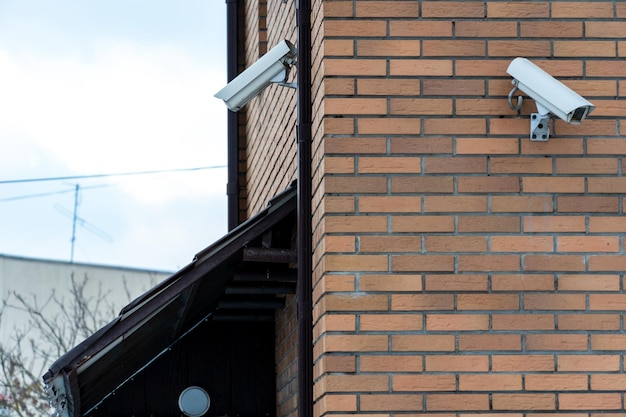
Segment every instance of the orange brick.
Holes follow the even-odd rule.
[[[315,387],[316,395],[313,397],[318,399],[320,395],[328,392],[356,392],[364,390],[365,391],[387,391],[389,386],[389,377],[385,375],[326,375],[316,382]]]
[[[542,156],[555,154],[560,155],[576,155],[583,154],[583,141],[579,139],[569,138],[563,138],[553,137],[547,142],[534,142],[526,139],[522,141],[522,153],[530,155],[542,155]],[[539,146],[539,144],[545,145],[547,146]]]
[[[431,411],[453,411],[455,410],[470,411],[489,410],[489,394],[450,394],[426,394],[426,410]]]
[[[555,330],[555,324],[554,315],[548,314],[492,314],[492,330],[509,330],[513,331],[520,330]]]
[[[529,391],[573,391],[578,390],[583,391],[587,390],[588,383],[587,380],[587,375],[564,374],[560,375],[556,374],[552,375],[536,374],[529,374],[525,376],[525,389]]]
[[[494,157],[490,159],[490,169],[493,174],[522,174],[526,173],[539,174],[548,174],[552,173],[552,163],[551,159],[543,158],[536,158],[522,157],[518,158],[502,157]]]
[[[576,394],[559,394],[558,397],[560,410],[622,410],[622,405],[621,395],[617,393],[578,393]]]
[[[386,352],[388,349],[388,337],[385,335],[325,335],[320,340],[315,347],[318,354],[322,352],[324,353],[337,352],[368,352],[377,351]]]
[[[437,1],[431,0],[422,2],[422,17],[431,18],[457,18],[461,17],[466,18],[484,18],[484,6],[479,2],[446,1]]]
[[[486,291],[488,287],[488,279],[487,275],[477,274],[456,274],[452,275],[442,274],[438,274],[434,275],[425,275],[425,291]]]
[[[383,115],[387,114],[387,101],[382,98],[335,98],[329,97],[325,99],[324,108],[324,115],[350,114],[359,115],[369,114],[372,115]]]
[[[559,330],[586,330],[590,331],[595,330],[620,330],[620,319],[619,314],[558,314],[558,326]]]
[[[412,411],[422,409],[423,405],[423,400],[422,396],[413,394],[368,394],[362,393],[360,396],[360,411],[383,411],[387,412],[394,411]]]
[[[526,177],[522,179],[522,188],[524,192],[529,193],[583,193],[585,190],[585,178],[579,177]]]
[[[423,40],[423,46],[422,51],[424,56],[428,57],[435,56],[447,57],[448,56],[461,56],[465,57],[470,56],[485,56],[486,50],[484,40]]]
[[[489,56],[493,57],[508,56],[513,57],[517,56],[538,57],[544,57],[550,55],[550,50],[551,48],[550,41],[540,40],[488,40],[488,52]]]
[[[586,274],[584,275],[560,275],[558,279],[558,289],[564,291],[620,291],[620,279],[619,275],[602,275]]]
[[[591,374],[591,381],[590,385],[592,390],[597,391],[622,391],[626,390],[626,375],[622,374]]]
[[[455,62],[456,76],[477,76],[481,77],[492,76],[500,76],[506,69],[510,63],[510,60],[498,60],[494,59],[482,60],[465,59]]]
[[[552,275],[544,274],[513,274],[499,275],[493,274],[491,280],[491,287],[492,291],[522,291],[526,292],[533,291],[550,291],[554,290],[554,278]]]
[[[454,177],[438,177],[410,176],[395,176],[391,178],[391,189],[392,193],[452,193],[454,190]]]
[[[465,314],[461,315],[453,314],[426,314],[426,329],[429,331],[463,331],[484,330],[488,330],[489,326],[489,316],[485,314]]]
[[[336,372],[341,372],[350,373],[356,371],[356,359],[354,356],[350,356],[340,355],[342,356],[325,355],[316,363],[315,368],[315,372],[316,376],[320,376],[325,373]]]
[[[403,272],[408,272],[412,271],[417,272],[431,272],[435,271],[444,272],[449,272],[454,271],[454,257],[446,255],[393,255],[391,259],[392,267],[392,271]]]
[[[368,78],[360,79],[362,78],[356,80],[356,91],[358,95],[419,95],[421,90],[420,84],[419,80],[409,79],[398,79]]]
[[[452,99],[430,98],[392,98],[390,101],[390,114],[395,115],[447,115],[452,113]]]
[[[354,173],[354,157],[325,157],[324,160],[324,169],[325,173],[334,174],[349,174]]]
[[[571,2],[563,1],[563,2],[552,3],[552,18],[583,18],[587,19],[592,18],[612,18],[614,15],[613,6],[613,2],[608,1],[578,2]]]
[[[556,158],[556,174],[616,174],[618,169],[616,158]]]
[[[359,198],[358,206],[360,213],[413,213],[421,211],[422,201],[422,196],[363,196]]]
[[[325,17],[352,17],[353,11],[353,6],[352,2],[346,1],[335,1],[331,4],[325,5],[323,11]]]
[[[398,351],[405,352],[409,351],[420,352],[427,352],[440,351],[453,352],[455,349],[455,339],[454,335],[391,335],[392,345],[392,351]]]
[[[459,193],[516,193],[520,191],[519,178],[515,177],[459,177],[457,180],[457,188]]]
[[[395,311],[413,311],[436,310],[452,310],[454,307],[454,294],[392,294],[391,301],[391,308]]]
[[[449,212],[485,212],[487,209],[487,199],[483,196],[424,196],[424,208],[425,212],[436,212],[440,213]]]
[[[318,336],[328,331],[350,331],[354,332],[356,329],[356,317],[352,314],[337,314],[333,315],[323,315],[317,322],[315,328],[315,336]],[[314,312],[314,319],[320,314],[317,307]],[[321,305],[317,304],[316,307]]]
[[[354,134],[354,122],[352,118],[344,118],[328,117],[324,117],[323,124],[324,132],[329,135],[350,135]],[[342,143],[349,142],[350,139],[346,140],[342,138],[338,141],[332,138],[328,138],[329,143],[324,143],[327,145],[332,142],[338,143]],[[372,142],[375,140],[367,139],[363,142]]]
[[[421,159],[418,157],[358,157],[358,172],[365,174],[388,173],[421,173]]]
[[[626,269],[626,256],[620,255],[591,255],[588,259],[588,265],[589,271],[593,272],[600,271],[606,271],[610,272],[623,270]]]
[[[425,249],[429,252],[481,252],[487,250],[487,239],[483,236],[432,236],[430,235],[425,237]]]
[[[418,5],[411,2],[401,1],[372,1],[365,3],[356,3],[356,17],[374,17],[378,18],[383,17],[413,17],[417,18],[419,15],[419,10]]]
[[[526,337],[526,351],[547,351],[551,350],[558,351],[586,351],[588,347],[588,336],[583,334],[528,334]]]
[[[572,255],[526,255],[523,260],[524,266],[524,270],[529,271],[585,271],[585,260],[584,256]]]
[[[327,255],[321,260],[324,264],[324,271],[328,272],[337,271],[384,271],[388,270],[388,257],[385,255],[336,255]]]
[[[522,38],[581,38],[583,35],[583,26],[582,22],[552,21],[520,21],[520,34]]]
[[[328,412],[336,412],[341,411],[345,412],[356,411],[357,397],[356,395],[334,395],[326,395],[316,401],[315,408],[318,413],[322,415]]]
[[[358,177],[352,176],[348,177],[332,176],[327,176],[324,180],[324,188],[327,193],[343,193],[345,194],[354,193],[358,194],[363,193],[385,193],[387,189],[386,178],[382,176],[374,177],[370,176],[366,177]]]
[[[553,238],[549,236],[491,236],[491,250],[494,252],[552,252],[554,245]]]
[[[363,232],[387,232],[387,218],[384,216],[326,216],[324,220],[327,233],[340,233]]]
[[[404,292],[411,292],[422,291],[422,286],[421,275],[401,274],[386,274],[382,275],[376,274],[362,274],[359,279],[359,290],[364,291],[381,291]]]
[[[377,20],[345,20],[347,19],[335,20],[330,19],[324,22],[324,35],[327,37],[371,37],[386,36],[386,22]]]
[[[587,40],[583,41],[562,41],[554,40],[553,55],[556,57],[616,57],[616,45],[615,41],[591,41]]]
[[[396,154],[451,154],[453,149],[452,138],[431,138],[395,137],[390,139],[391,145],[391,153]]]
[[[389,63],[389,75],[394,76],[417,76],[421,77],[432,76],[452,76],[452,60],[426,59],[401,59],[391,59]]]
[[[487,216],[458,216],[458,230],[460,233],[483,232],[519,232],[521,227],[520,217],[516,216],[502,216],[491,215]]]
[[[328,39],[325,44],[324,51],[325,56],[331,56],[335,57],[346,56],[354,56],[354,40],[336,39]],[[329,94],[342,94],[337,92],[343,90],[345,94],[352,94],[354,90],[353,86],[354,80],[339,80],[329,79],[324,81],[325,88],[325,92]],[[334,88],[339,86],[338,82],[343,82],[341,90]],[[351,83],[352,88],[349,87]]]
[[[355,91],[355,80],[347,78],[328,78],[324,80],[324,89],[326,94],[333,95],[353,95]],[[338,43],[341,42],[345,43],[345,41],[334,41]]]
[[[585,124],[574,126],[558,119],[554,122],[554,135],[563,137],[570,136],[592,135],[601,136],[619,135],[618,128],[615,120],[605,119],[588,119]]]
[[[533,233],[541,233],[576,232],[586,232],[585,216],[555,216],[549,215],[547,216],[526,216],[523,218],[524,226],[524,232]]]
[[[425,358],[425,370],[428,372],[487,372],[489,365],[488,356],[482,355],[427,355]]]
[[[360,314],[359,330],[364,331],[409,331],[422,330],[423,326],[423,319],[421,314]]]
[[[355,238],[352,236],[324,236],[324,248],[326,252],[355,252]]]
[[[586,296],[583,294],[526,294],[524,297],[524,310],[584,310],[586,307]]]
[[[430,216],[396,216],[392,217],[392,230],[394,233],[403,232],[454,232],[454,216]]]
[[[609,22],[607,21],[585,21],[585,31],[586,37],[591,38],[609,38],[614,39],[620,37],[620,34],[626,33],[626,22],[620,21]]]
[[[518,271],[520,268],[520,255],[459,255],[458,260],[458,271],[463,272],[499,271]]]
[[[613,233],[626,232],[626,219],[622,216],[603,216],[599,217],[595,216],[589,216],[589,233]]]
[[[545,18],[549,17],[550,9],[550,4],[546,1],[537,2],[537,1],[511,1],[507,2],[487,2],[487,18],[513,18],[517,19],[524,18]]]
[[[413,37],[417,38],[432,37],[448,37],[452,36],[452,22],[450,21],[409,20],[394,20],[389,21],[389,28],[390,36],[395,37]]]
[[[508,393],[506,394],[492,394],[492,405],[494,410],[556,410],[555,394],[542,394]]]
[[[455,157],[451,158],[447,157],[443,158],[439,157],[424,157],[425,172],[430,174],[453,173],[487,173],[487,159],[484,157]]]
[[[457,155],[470,154],[487,154],[491,155],[504,154],[519,154],[519,140],[512,138],[456,138],[456,151]],[[493,159],[491,159],[491,165],[493,170]]]
[[[348,58],[344,59],[340,58],[327,58],[324,62],[324,68],[326,75],[343,76],[385,76],[387,71],[386,61],[383,59],[357,59],[359,60]],[[344,20],[342,23],[346,23]]]
[[[337,294],[328,294],[322,297],[319,302],[322,303],[323,310],[327,312],[338,311],[388,311],[388,299],[387,295],[381,294],[364,294],[360,292],[359,293]]]
[[[485,94],[485,86],[483,80],[461,79],[448,79],[444,80],[438,79],[425,79],[422,81],[423,85],[423,95],[428,96],[479,96]],[[458,26],[459,22],[457,22],[457,28]]]
[[[415,118],[397,118],[385,117],[384,119],[378,118],[359,118],[357,130],[361,134],[419,134],[421,127],[420,120]]]
[[[618,371],[620,368],[620,355],[565,355],[561,354],[558,358],[558,363],[557,370],[560,372],[568,372],[573,371],[577,372],[602,371]]]
[[[469,135],[486,134],[486,123],[484,119],[468,118],[462,118],[425,118],[424,123],[424,134],[431,135],[449,135],[464,134]]]
[[[521,351],[521,336],[513,334],[460,334],[458,337],[458,347],[459,351],[489,351],[493,350],[502,351]]]
[[[596,311],[603,310],[609,311],[622,310],[626,310],[626,295],[622,294],[589,294],[589,308]]]
[[[555,371],[555,360],[554,355],[539,354],[535,355],[522,355],[514,354],[510,355],[492,355],[492,372],[551,372]]]
[[[410,391],[417,392],[440,391],[456,391],[456,377],[453,375],[393,375],[392,391]]]
[[[515,294],[457,294],[457,310],[518,310],[520,305],[519,300],[519,295]]]
[[[363,40],[357,39],[356,44],[357,56],[383,56],[387,57],[398,56],[409,56],[411,57],[420,56],[420,40],[402,40],[398,39],[390,40],[370,40],[372,39]],[[357,9],[361,3],[357,3]]]
[[[481,375],[461,374],[459,377],[459,391],[512,391],[521,390],[522,386],[522,380],[521,375],[493,374],[490,375],[486,374]]]
[[[389,235],[385,236],[363,236],[359,237],[359,246],[360,252],[396,252],[419,251],[421,250],[421,236]]]
[[[626,192],[626,178],[588,178],[588,191],[591,193],[600,193],[604,194],[611,193],[622,193]]]
[[[491,207],[493,212],[553,212],[553,207],[552,198],[547,196],[493,196],[491,199],[492,202]]]
[[[361,355],[359,361],[360,371],[365,372],[421,372],[423,368],[423,359],[421,356],[411,355]]]
[[[603,351],[616,350],[623,351],[626,346],[626,335],[622,334],[592,334],[591,337],[591,350]]]
[[[586,73],[588,76],[599,77],[622,77],[626,76],[626,64],[623,60],[615,61],[611,61],[602,60],[598,61],[588,61],[586,65]]]
[[[463,20],[455,22],[455,36],[460,37],[487,38],[510,37],[517,37],[517,26],[516,22],[510,21],[484,21]]]

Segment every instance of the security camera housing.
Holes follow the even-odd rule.
[[[222,99],[230,110],[235,112],[239,110],[253,98],[255,97],[272,82],[285,84],[291,66],[294,62],[297,55],[297,50],[289,41],[283,40],[243,72],[236,77],[215,95],[216,98]]]
[[[531,113],[531,140],[547,141],[549,136],[549,121],[552,114],[571,124],[580,124],[595,107],[594,105],[527,59],[519,57],[512,60],[506,72],[514,78],[512,82],[515,86],[514,90],[509,95],[509,100],[517,88],[523,91],[530,97],[535,100],[538,113]]]

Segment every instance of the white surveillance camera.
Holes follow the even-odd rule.
[[[595,106],[546,72],[525,58],[518,57],[511,62],[507,69],[507,73],[513,77],[514,88],[509,94],[509,103],[512,109],[517,110],[521,107],[521,97],[518,98],[518,104],[514,106],[511,100],[513,95],[518,88],[535,100],[538,113],[531,113],[531,140],[544,141],[548,140],[549,134],[548,124],[550,117],[554,115],[571,124],[580,124],[595,107]]]
[[[294,87],[286,82],[289,71],[295,60],[297,55],[297,49],[289,42],[284,40],[274,47],[253,64],[235,78],[216,94],[215,97],[222,99],[230,110],[236,112],[257,95],[271,83],[278,83],[285,86]]]

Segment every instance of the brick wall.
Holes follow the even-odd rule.
[[[626,334],[623,313],[625,309],[624,198],[626,188],[622,118],[626,113],[626,1],[334,1],[315,2],[314,55],[315,130],[314,187],[315,415],[422,413],[447,416],[492,412],[518,416],[557,411],[585,416],[624,410]],[[520,115],[509,108],[506,97],[512,86],[505,69],[515,56],[525,56],[592,101],[598,108],[578,127],[555,121],[549,142],[529,141],[529,113],[535,110],[533,100],[526,99]]]

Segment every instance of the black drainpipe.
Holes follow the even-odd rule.
[[[239,176],[238,169],[239,163],[238,152],[239,142],[238,113],[228,110],[227,123],[227,196],[228,230],[234,229],[239,223]],[[227,77],[228,83],[238,75],[239,64],[238,55],[238,44],[239,40],[238,31],[238,0],[226,0],[227,10]]]
[[[312,196],[311,161],[312,121],[311,76],[311,0],[297,0],[297,47],[298,51],[297,68],[298,118],[297,122],[298,194],[298,277],[297,290],[298,312],[298,417],[313,417],[313,357],[312,334],[312,212],[311,204]]]

